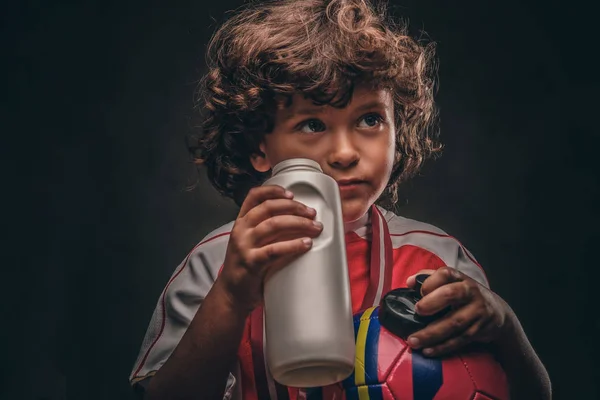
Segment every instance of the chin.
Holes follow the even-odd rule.
[[[342,209],[343,219],[344,223],[354,222],[362,217],[369,209],[371,205],[357,199],[356,200],[342,201]]]

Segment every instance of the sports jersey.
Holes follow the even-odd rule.
[[[406,287],[406,278],[424,269],[437,269],[444,266],[452,267],[469,276],[488,288],[488,281],[481,267],[470,252],[454,238],[432,225],[399,216],[378,206],[373,206],[369,212],[359,220],[345,226],[346,230],[345,237],[353,314],[379,303],[383,295],[393,288]],[[176,269],[159,298],[130,377],[131,384],[146,387],[148,381],[163,365],[176,347],[215,280],[223,264],[229,237],[234,222],[230,222],[210,233],[196,246]],[[293,400],[310,398],[306,390],[284,387],[273,380],[265,363],[264,348],[264,324],[262,307],[257,307],[247,319],[239,349],[236,365],[231,370],[225,387],[225,399],[240,400]],[[326,399],[327,387],[321,393]]]

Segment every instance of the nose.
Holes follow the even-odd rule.
[[[331,167],[338,169],[346,169],[355,166],[360,159],[360,154],[357,147],[353,141],[349,132],[343,131],[339,131],[331,135],[331,149],[328,158],[328,162]]]

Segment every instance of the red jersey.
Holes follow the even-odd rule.
[[[435,269],[445,266],[455,268],[487,287],[488,283],[483,271],[472,255],[454,238],[434,226],[402,217],[378,207],[373,207],[371,212],[355,223],[346,225],[346,247],[351,290],[353,314],[379,303],[382,296],[392,288],[406,287],[406,278],[423,269]],[[233,222],[212,232],[200,242],[177,268],[160,296],[136,362],[130,377],[131,384],[144,386],[169,357],[188,327],[202,301],[210,289],[223,264],[229,236]],[[287,399],[303,399],[307,395],[300,389],[283,387],[273,380],[264,362],[262,310],[257,308],[247,320],[239,350],[236,366],[231,371],[226,385],[225,398],[238,400]],[[326,387],[323,392],[326,398]]]

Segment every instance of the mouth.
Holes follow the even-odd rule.
[[[359,191],[367,182],[363,180],[357,179],[343,179],[345,180],[341,180],[337,181],[340,191],[343,194],[341,195],[348,194]]]
[[[340,187],[345,186],[349,186],[363,184],[367,182],[365,180],[355,179],[341,179],[343,180],[338,180],[337,182]]]

